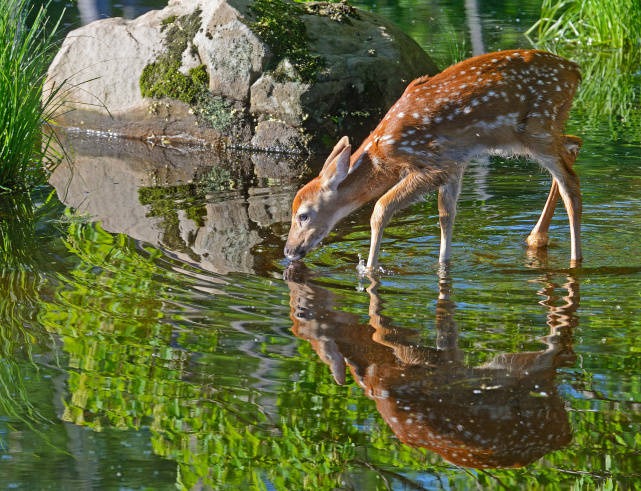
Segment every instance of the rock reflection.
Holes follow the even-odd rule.
[[[72,164],[60,165],[49,178],[61,201],[81,214],[101,222],[104,229],[113,233],[124,233],[135,239],[164,248],[182,260],[194,263],[209,271],[222,274],[233,272],[254,272],[271,264],[271,258],[263,251],[257,255],[252,250],[264,243],[279,244],[273,248],[280,258],[281,252],[278,224],[287,221],[296,184],[293,180],[304,163],[282,154],[259,154],[170,149],[127,140],[88,137],[80,134],[69,134],[67,144],[74,151]]]
[[[572,349],[572,332],[577,322],[575,314],[579,302],[578,283],[573,277],[567,277],[565,304],[559,307],[550,304],[554,286],[547,286],[539,293],[545,298],[540,303],[547,306],[549,334],[541,340],[547,347],[540,351],[503,354],[480,366],[465,366],[463,352],[458,346],[458,329],[454,317],[455,306],[451,299],[451,280],[446,273],[440,279],[436,318],[436,347],[422,346],[416,331],[394,327],[391,319],[380,313],[382,303],[375,279],[368,289],[370,300],[368,325],[363,325],[356,314],[336,310],[337,300],[334,294],[310,280],[309,273],[302,265],[295,265],[287,271],[294,334],[310,343],[321,359],[329,365],[337,383],[345,384],[345,368],[349,368],[355,380],[375,402],[379,413],[401,441],[408,445],[428,448],[454,464],[475,468],[522,467],[571,442],[571,430],[567,414],[555,384],[556,368],[573,365],[576,357]]]

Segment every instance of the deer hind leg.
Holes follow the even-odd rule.
[[[434,179],[433,177],[417,171],[412,171],[403,178],[383,195],[377,202],[375,206],[370,220],[371,230],[371,242],[367,265],[367,268],[371,270],[377,266],[380,247],[383,231],[385,227],[395,212],[416,201],[428,192],[438,186],[438,182],[433,185]]]
[[[459,168],[458,171],[447,184],[440,186],[438,198],[439,220],[441,232],[441,239],[439,259],[439,263],[447,263],[451,256],[451,245],[452,233],[456,212],[456,205],[460,193],[463,174],[463,168]]]
[[[548,229],[558,200],[560,196],[557,182],[554,178],[551,187],[546,203],[539,219],[526,240],[529,247],[534,248],[540,248],[548,246]],[[572,167],[578,155],[582,142],[580,138],[570,135],[562,135],[562,157],[568,167]]]
[[[582,203],[580,190],[579,179],[572,167],[576,157],[576,151],[568,151],[566,145],[557,156],[551,156],[541,159],[541,163],[549,170],[553,177],[565,206],[568,216],[570,228],[571,248],[571,261],[573,267],[582,261],[582,254],[580,240],[580,231],[582,208]],[[577,137],[570,139],[565,138],[566,142],[573,142],[580,141]],[[544,224],[546,233],[549,220]],[[571,148],[576,147],[575,143]]]

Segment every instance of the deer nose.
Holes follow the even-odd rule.
[[[287,259],[292,260],[296,260],[300,259],[304,257],[306,252],[302,250],[300,246],[293,247],[288,245],[286,245],[284,249],[284,254]]]

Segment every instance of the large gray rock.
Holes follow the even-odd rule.
[[[248,0],[171,0],[165,9],[150,12],[131,21],[116,18],[97,21],[69,33],[48,71],[48,88],[64,83],[68,102],[58,119],[62,125],[134,138],[179,142],[217,143],[227,145],[288,152],[317,150],[347,132],[355,138],[366,134],[400,95],[407,83],[417,76],[438,71],[427,54],[398,28],[381,17],[342,4],[310,3],[290,6],[306,34],[308,55],[321,60],[318,71],[311,76],[299,73],[292,61],[269,46],[252,29],[258,15]],[[140,87],[151,87],[149,69],[168,61],[175,62],[183,80],[180,86],[170,81],[172,97],[159,97],[163,92],[149,90],[144,98]],[[202,91],[190,93],[190,79],[204,84]]]

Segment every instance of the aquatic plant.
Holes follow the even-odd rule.
[[[47,14],[47,4],[36,10],[31,6],[31,0],[0,0],[0,189],[4,191],[28,186],[44,181],[44,164],[54,164],[60,157],[59,151],[53,149],[51,144],[56,138],[54,134],[43,127],[61,107],[64,84],[53,88],[42,97],[47,68],[55,53],[58,44],[56,34],[59,21],[51,21]]]
[[[543,0],[541,8],[541,18],[527,33],[536,31],[539,43],[560,43],[577,46],[587,46],[634,50],[638,50],[641,39],[641,7],[636,0],[617,0],[613,1],[595,0],[567,0],[560,2],[555,2],[551,0]]]
[[[537,46],[578,62],[582,66],[583,80],[574,105],[585,114],[587,123],[597,125],[606,115],[613,130],[621,131],[621,127],[632,135],[638,135],[641,130],[641,112],[639,108],[641,100],[641,3],[635,0],[587,0],[583,1],[569,0],[558,2],[543,0],[541,10],[541,17],[525,34],[534,37]]]

